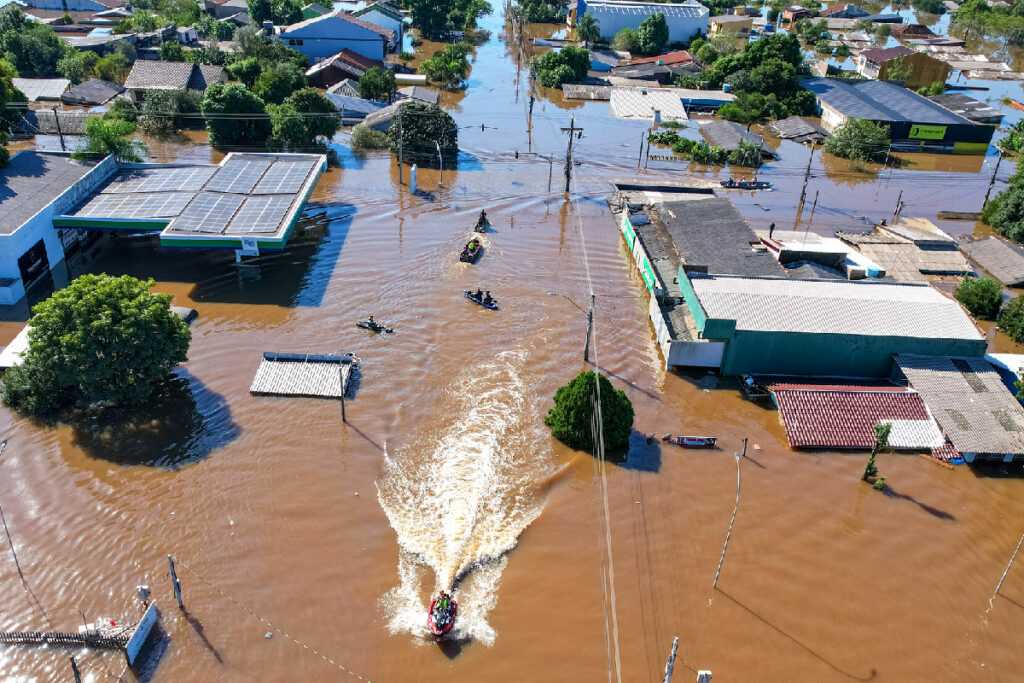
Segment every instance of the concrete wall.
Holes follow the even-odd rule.
[[[690,367],[717,368],[721,365],[725,344],[721,342],[702,341],[672,340],[660,306],[656,297],[651,297],[649,305],[649,316],[654,326],[658,343],[665,361],[666,371],[672,367]]]
[[[58,196],[48,205],[10,235],[0,235],[0,278],[10,278],[16,281],[12,285],[0,288],[0,304],[9,305],[15,303],[25,295],[25,291],[18,265],[18,259],[42,238],[44,243],[48,262],[51,270],[64,260],[64,250],[59,233],[53,226],[52,219],[75,206],[116,171],[116,163],[112,157],[107,157],[76,183]]]
[[[627,212],[623,212],[620,224],[620,230],[624,237],[647,288],[653,296],[664,296],[666,292],[664,284],[660,280],[652,267],[647,254],[631,223]]]
[[[307,56],[310,64],[335,54],[346,48],[370,59],[383,61],[386,53],[386,40],[380,35],[371,30],[346,21],[340,17],[330,17],[281,34],[280,39],[288,46]]]

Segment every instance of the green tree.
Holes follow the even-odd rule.
[[[0,109],[3,113],[0,117],[0,167],[8,165],[10,154],[6,146],[9,140],[8,128],[20,118],[19,108],[7,106],[15,102],[22,102],[27,104],[25,95],[14,87],[12,80],[18,73],[14,66],[8,61],[0,59]]]
[[[815,43],[815,52],[820,55],[828,56],[832,55],[833,49],[831,45],[829,40],[823,38]]]
[[[314,88],[303,88],[290,95],[281,105],[268,105],[272,128],[270,144],[273,148],[286,149],[291,152],[306,151],[315,148],[318,138],[331,139],[340,127],[341,123],[337,108]]]
[[[100,116],[94,116],[87,119],[84,126],[85,137],[83,146],[72,153],[72,159],[86,159],[100,156],[113,155],[118,161],[141,162],[146,151],[145,145],[129,138],[136,131],[133,123],[118,118],[106,119]]]
[[[380,67],[370,67],[359,80],[359,96],[364,99],[383,101],[389,101],[397,88],[394,71],[390,69],[384,69]]]
[[[734,165],[756,168],[762,164],[763,158],[762,150],[760,144],[743,141],[740,141],[736,149],[729,153],[729,164]]]
[[[423,38],[430,40],[444,40],[453,28],[449,15],[454,8],[455,4],[454,0],[405,0],[404,5],[410,12],[412,26],[418,30]]]
[[[598,41],[600,37],[599,21],[591,14],[586,14],[577,20],[575,30],[577,40],[583,41],[585,47],[589,44]]]
[[[557,51],[551,51],[532,57],[529,64],[531,76],[544,87],[559,87],[566,82],[578,82],[585,77],[590,67],[589,50],[568,45]]]
[[[1009,301],[1004,307],[999,317],[998,324],[998,329],[1009,336],[1016,343],[1024,343],[1024,298],[1017,296]]]
[[[250,18],[254,25],[261,26],[264,21],[270,21],[277,25],[289,25],[302,20],[302,5],[296,0],[250,0],[247,4]]]
[[[581,373],[566,385],[559,388],[554,397],[554,406],[545,418],[545,424],[550,427],[553,436],[572,448],[590,451],[594,450],[594,409],[600,395],[600,409],[603,441],[606,452],[612,454],[624,453],[628,448],[634,417],[634,409],[624,391],[615,389],[607,378],[602,374],[587,371]]]
[[[999,311],[1002,301],[1002,288],[999,282],[989,277],[977,278],[965,275],[954,291],[954,296],[974,317],[982,319],[995,319]]]
[[[103,115],[104,119],[121,119],[132,123],[136,123],[138,116],[138,109],[134,102],[128,98],[124,97],[117,97],[111,104],[108,110]]]
[[[904,57],[901,55],[891,61],[888,66],[886,76],[886,80],[891,81],[897,81],[904,82],[910,78],[912,70],[912,66],[904,61]]]
[[[778,98],[785,98],[798,90],[800,86],[797,77],[795,67],[791,64],[777,58],[768,58],[762,63],[750,69],[750,81],[752,90],[765,95],[773,94]]]
[[[669,30],[663,13],[656,13],[647,17],[640,25],[637,31],[640,50],[644,55],[655,55],[661,53],[668,41]]]
[[[823,143],[823,149],[830,154],[842,158],[861,161],[877,161],[885,156],[890,142],[888,127],[863,119],[850,118],[843,122]]]
[[[864,469],[862,475],[862,480],[866,481],[870,478],[878,476],[878,470],[875,462],[877,454],[887,448],[892,426],[892,422],[874,424],[875,440],[869,460]]]
[[[70,80],[73,84],[77,84],[85,80],[89,72],[86,67],[85,62],[77,52],[71,52],[58,61],[56,67],[58,74]]]
[[[459,87],[468,75],[470,67],[467,57],[471,50],[470,44],[463,42],[447,44],[442,51],[435,52],[432,57],[422,62],[419,68],[419,72],[426,75],[430,81],[442,83],[446,88],[451,89]]]
[[[351,147],[356,150],[377,149],[387,149],[390,145],[388,135],[362,124],[358,124],[353,128],[350,140]]]
[[[628,28],[624,28],[616,33],[612,40],[611,45],[613,49],[632,53],[639,52],[639,37],[635,30]]]
[[[454,162],[458,152],[458,129],[453,118],[437,105],[429,105],[415,101],[402,103],[389,129],[388,134],[391,148],[396,154],[401,146],[402,161],[432,167],[439,163],[438,152],[439,147],[446,167]],[[401,121],[401,145],[399,145],[399,117]]]
[[[200,119],[198,115],[201,99],[196,91],[176,90],[155,90],[148,93],[141,107],[139,127],[145,134],[160,138],[166,138],[183,128],[194,127]]]
[[[842,43],[838,46],[837,46],[834,52],[835,57],[839,59],[845,59],[850,56],[850,52],[849,47],[844,43]]]
[[[308,82],[303,71],[291,63],[279,63],[262,69],[253,87],[253,92],[266,103],[281,104],[293,91],[307,86]]]
[[[25,18],[16,4],[12,3],[0,9],[5,18],[0,20],[0,27],[10,26],[13,27],[0,33],[0,53],[15,66],[22,76],[32,76],[40,78],[49,78],[58,75],[57,65],[70,49],[53,31],[50,27]]]
[[[7,371],[3,378],[2,395],[5,404],[30,414],[46,415],[69,409],[82,409],[95,405],[131,405],[146,400],[177,364],[185,361],[190,338],[189,328],[170,309],[171,295],[152,293],[153,280],[141,281],[129,276],[116,277],[87,273],[33,308],[28,349],[21,364]]]
[[[764,37],[747,45],[743,53],[743,64],[748,68],[754,68],[769,59],[775,58],[792,65],[799,70],[803,60],[803,55],[799,40],[796,35],[777,33],[770,36]]]
[[[94,70],[98,78],[108,81],[123,84],[127,77],[130,71],[128,60],[124,55],[117,53],[111,53],[99,59],[96,63]]]
[[[180,42],[176,39],[172,39],[162,43],[159,49],[160,59],[166,61],[172,61],[179,62],[186,61],[185,52]]]
[[[271,124],[263,100],[240,84],[215,83],[208,88],[201,104],[201,110],[209,132],[211,145],[218,149],[226,149],[234,147],[250,148],[264,145],[271,131]]]
[[[260,61],[255,57],[249,57],[234,61],[226,69],[234,79],[240,81],[248,88],[252,88],[261,70]]]

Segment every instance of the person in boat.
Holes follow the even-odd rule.
[[[481,226],[486,224],[488,219],[487,220],[486,211],[482,209],[479,217],[478,220],[478,225],[482,225]]]
[[[488,305],[492,303],[493,301],[489,290],[487,290],[482,300],[483,303]]]
[[[374,316],[373,315],[369,315],[368,318],[368,320],[371,325],[372,326],[376,324],[374,320]]]
[[[758,178],[756,174],[755,174],[752,179],[752,185],[757,186],[758,184]]]
[[[479,301],[482,301],[483,297],[483,293],[479,287],[476,291],[472,296]]]
[[[741,179],[737,185],[740,188],[745,188],[747,187],[747,183],[745,179]]]
[[[725,186],[730,188],[735,186],[735,182],[733,178],[730,177],[727,181],[726,180]]]

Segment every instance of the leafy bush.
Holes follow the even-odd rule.
[[[701,142],[695,144],[689,152],[689,157],[693,162],[709,165],[726,163],[728,159],[728,152],[721,147],[713,146]]]
[[[756,143],[741,141],[738,145],[736,149],[729,153],[728,164],[757,168],[763,163],[763,154],[760,145]]]
[[[446,167],[455,161],[458,151],[458,129],[451,115],[436,105],[427,105],[420,102],[403,102],[389,129],[388,134],[391,148],[396,154],[399,150],[399,116],[402,122],[401,135],[403,161],[431,167],[436,166],[439,162],[437,150],[439,145]]]
[[[403,62],[412,61],[415,57],[414,52],[404,51],[405,50],[398,52],[398,59]]]
[[[667,131],[661,131],[652,133],[648,135],[648,141],[652,143],[661,145],[672,146],[680,140],[680,135],[672,130]]]
[[[1010,300],[1004,307],[998,321],[998,329],[1006,334],[1016,343],[1024,343],[1024,297],[1019,296]]]
[[[998,314],[1002,299],[1002,288],[999,282],[989,277],[977,278],[965,275],[954,291],[954,297],[975,317],[981,319],[995,319]]]
[[[665,120],[660,122],[660,127],[668,129],[684,129],[687,127],[684,123],[674,120]]]
[[[543,87],[559,87],[564,83],[581,81],[586,75],[591,63],[588,50],[568,45],[556,52],[552,51],[532,57],[530,61],[530,73]]]
[[[100,116],[94,116],[86,119],[84,127],[85,136],[83,145],[72,153],[72,158],[77,160],[101,158],[112,154],[118,161],[141,162],[146,151],[146,146],[129,138],[135,131],[135,125],[128,121],[117,118],[106,119]]]
[[[119,97],[113,101],[108,110],[104,115],[105,119],[119,118],[134,123],[137,121],[138,113],[138,109],[134,102],[128,98],[124,97]]]
[[[639,37],[635,30],[628,28],[622,28],[612,39],[611,45],[614,50],[630,52],[639,52]]]
[[[368,127],[361,123],[353,128],[350,141],[352,149],[366,150],[388,149],[389,145],[389,140],[387,134]]]
[[[664,14],[659,12],[651,15],[641,22],[637,31],[639,51],[646,55],[653,55],[660,54],[668,41],[669,31]]]
[[[130,276],[115,277],[87,273],[33,308],[28,348],[22,364],[8,370],[3,379],[2,396],[7,405],[31,414],[44,415],[71,408],[80,409],[96,404],[135,404],[149,397],[157,383],[166,378],[174,366],[185,361],[191,335],[187,326],[169,307],[171,295],[151,293],[154,281],[140,281]]]
[[[672,146],[673,152],[687,157],[696,145],[697,143],[693,140],[680,137]]]
[[[566,385],[558,389],[554,397],[554,405],[545,419],[545,424],[550,427],[553,436],[572,448],[591,451],[595,448],[592,428],[594,408],[599,387],[603,437],[606,453],[621,453],[628,449],[629,437],[632,431],[634,411],[629,399],[623,391],[615,389],[605,375],[587,371],[581,373]]]
[[[467,56],[472,50],[471,46],[465,42],[447,44],[442,51],[435,52],[432,57],[422,62],[418,69],[420,73],[425,74],[430,81],[443,83],[446,88],[455,88],[462,84],[468,75],[470,68]]]
[[[819,39],[815,44],[815,52],[820,55],[824,55],[828,56],[832,54],[833,49],[828,39]]]
[[[390,69],[384,69],[375,66],[367,70],[359,80],[359,96],[364,99],[383,101],[388,101],[397,88],[394,71]]]
[[[934,81],[931,85],[919,87],[918,93],[924,96],[929,96],[942,94],[945,89],[945,83],[942,81]]]
[[[880,477],[872,484],[872,488],[877,491],[881,491],[885,489],[886,483],[886,477]]]
[[[694,89],[699,88],[700,80],[697,75],[690,74],[686,74],[677,77],[674,83],[675,87],[681,88]]]
[[[195,91],[177,90],[154,90],[149,92],[141,107],[139,126],[143,133],[156,137],[167,138],[179,129],[196,127],[203,120],[197,115],[200,110],[201,94]]]
[[[876,439],[872,449],[870,457],[862,473],[862,480],[866,482],[869,478],[878,476],[878,470],[875,462],[877,454],[887,448],[892,426],[891,422],[875,423],[874,430]]]
[[[888,127],[864,119],[850,118],[833,131],[832,135],[826,138],[823,144],[823,149],[830,154],[842,158],[863,161],[879,161],[886,155],[890,141]]]

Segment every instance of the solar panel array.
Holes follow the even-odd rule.
[[[160,192],[141,195],[112,193],[96,195],[76,211],[75,215],[85,217],[138,219],[147,218],[171,218],[179,215],[185,208],[195,195],[188,192]]]
[[[263,195],[261,196],[250,196],[225,230],[226,234],[272,234],[277,231],[293,201],[293,197],[289,195]]]
[[[272,161],[240,158],[233,158],[220,168],[207,184],[204,189],[211,192],[221,192],[247,194],[251,192],[263,175],[271,165]]]
[[[191,192],[199,192],[219,168],[215,166],[189,166],[191,167],[141,169],[124,172],[115,177],[101,192],[105,193],[172,192],[170,191]]]
[[[222,233],[244,200],[244,196],[229,194],[202,192],[196,196],[192,202],[172,224],[173,229],[181,231],[209,233]]]
[[[254,194],[273,194],[284,193],[293,194],[299,192],[318,160],[302,160],[300,161],[276,161],[264,175],[253,191]]]

